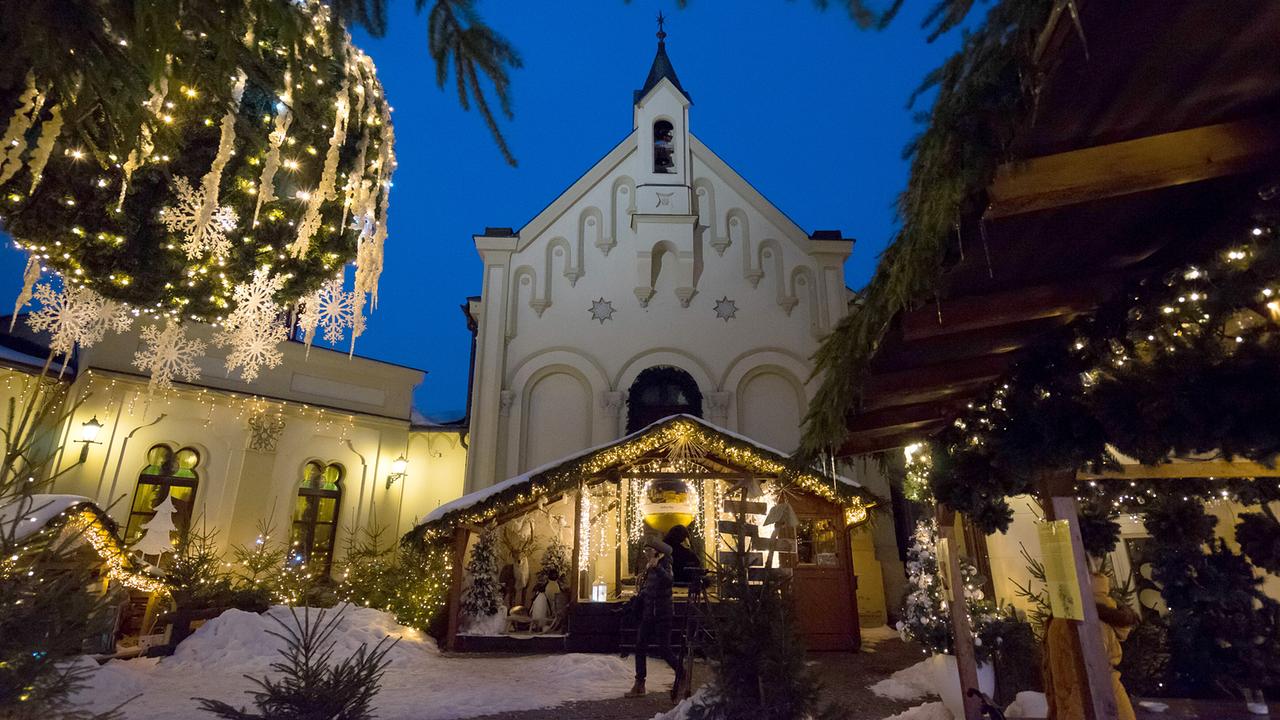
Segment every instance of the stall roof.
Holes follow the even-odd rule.
[[[460,524],[484,522],[496,515],[501,506],[533,503],[576,486],[577,481],[598,477],[617,471],[624,475],[632,463],[656,458],[682,438],[693,437],[702,456],[720,465],[758,476],[781,476],[794,481],[806,490],[843,504],[859,503],[869,508],[883,501],[854,480],[838,475],[834,477],[809,468],[797,469],[789,455],[697,417],[682,414],[666,418],[617,440],[581,451],[456,499],[433,510],[411,534],[419,537],[450,530]]]
[[[1016,159],[1000,167],[986,193],[989,204],[981,217],[967,217],[942,269],[934,297],[920,298],[893,318],[861,380],[860,406],[848,415],[848,435],[840,454],[860,454],[900,447],[935,431],[1000,375],[1034,342],[1113,297],[1128,282],[1157,275],[1207,251],[1206,239],[1221,220],[1252,199],[1280,157],[1280,64],[1273,62],[1274,39],[1280,32],[1280,5],[1232,4],[1201,0],[1174,3],[1144,0],[1128,3],[1081,2],[1078,29],[1065,13],[1047,32],[1039,69],[1044,73],[1031,122],[1017,134],[1008,154]],[[828,382],[860,382],[836,377]]]

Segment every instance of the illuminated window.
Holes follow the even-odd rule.
[[[130,544],[138,540],[146,523],[155,515],[155,508],[172,495],[175,511],[173,518],[175,525],[183,535],[189,527],[199,480],[196,468],[202,460],[198,451],[190,447],[183,447],[175,451],[171,445],[157,444],[147,451],[147,464],[140,474],[126,527],[125,544]]]
[[[653,172],[661,174],[676,174],[674,156],[674,129],[671,122],[664,120],[658,120],[653,127]]]
[[[798,560],[799,564],[809,564],[827,567],[839,566],[836,525],[832,519],[804,519],[796,531]]]
[[[345,473],[343,467],[336,463],[324,464],[318,461],[310,461],[304,466],[293,513],[290,543],[291,547],[288,562],[292,565],[306,565],[318,574],[328,575],[331,569],[334,548],[336,540],[338,515],[342,491],[341,485]]]

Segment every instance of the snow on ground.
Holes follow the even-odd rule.
[[[877,645],[886,640],[895,639],[900,639],[899,633],[894,629],[884,625],[861,628],[860,633],[862,644],[861,652],[871,653],[875,653]]]
[[[1018,693],[1012,703],[1006,708],[1005,713],[1010,720],[1017,718],[1045,718],[1048,714],[1047,700],[1044,693],[1031,691],[1024,691]]]
[[[669,711],[655,714],[650,720],[688,720],[691,708],[705,698],[708,692],[707,686],[703,686],[693,693],[690,697],[683,700]]]
[[[392,660],[374,704],[379,720],[448,720],[492,713],[556,706],[569,701],[620,697],[633,683],[633,662],[613,655],[578,654],[508,657],[442,655],[431,638],[416,630],[397,624],[390,615],[373,609],[344,606],[342,623],[335,635],[334,658],[345,658],[365,642],[371,646],[385,635],[401,638],[388,657]],[[178,647],[172,657],[111,661],[98,669],[77,699],[90,709],[100,712],[138,694],[123,710],[126,720],[165,720],[176,717],[199,717],[193,697],[210,697],[240,706],[250,704],[245,691],[256,687],[243,675],[264,676],[284,642],[267,633],[281,628],[267,616],[231,610],[203,625]],[[659,687],[672,679],[670,670],[650,662],[650,682]],[[289,622],[289,608],[273,607],[268,613]]]
[[[935,679],[930,659],[926,659],[916,664],[893,673],[890,677],[871,685],[869,689],[877,696],[900,701],[909,701],[937,695],[934,689]]]
[[[939,702],[932,702],[910,708],[900,713],[891,716],[883,720],[953,720],[953,716],[946,708],[943,703]]]

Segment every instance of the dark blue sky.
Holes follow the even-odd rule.
[[[477,113],[460,111],[454,88],[437,89],[425,41],[425,16],[415,16],[412,0],[391,0],[390,30],[382,39],[357,34],[357,43],[372,55],[393,106],[398,159],[379,305],[356,353],[425,369],[430,373],[416,394],[417,407],[434,417],[460,416],[466,397],[469,339],[459,304],[480,291],[480,264],[470,236],[488,225],[519,228],[581,175],[631,130],[631,92],[643,83],[655,51],[655,14],[661,9],[668,17],[668,53],[693,101],[690,130],[804,229],[839,229],[858,240],[845,271],[849,286],[864,285],[894,228],[893,200],[904,184],[907,170],[900,151],[917,129],[905,104],[920,79],[957,47],[956,34],[927,45],[919,17],[932,2],[908,2],[903,14],[886,32],[860,32],[841,9],[820,12],[807,0],[693,0],[681,11],[672,0],[480,1],[479,12],[520,50],[525,67],[512,73],[515,119],[502,125],[520,167],[507,167]],[[13,295],[20,285],[23,257],[9,248],[0,255],[0,273]]]

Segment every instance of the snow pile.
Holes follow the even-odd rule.
[[[909,701],[936,695],[934,670],[930,659],[926,659],[909,667],[895,672],[890,677],[871,685],[869,689],[877,696],[900,701]]]
[[[374,703],[379,720],[449,720],[493,713],[557,706],[563,702],[620,697],[633,683],[632,664],[613,655],[568,654],[551,656],[495,657],[489,656],[447,657],[439,652],[430,636],[398,624],[391,615],[368,608],[342,606],[343,622],[334,634],[334,660],[345,658],[365,642],[371,646],[384,636],[401,638],[388,657],[392,660]],[[245,691],[257,688],[244,674],[260,677],[268,673],[268,665],[280,659],[276,651],[284,642],[266,632],[282,630],[279,625],[266,616],[231,610],[205,624],[181,644],[171,658],[110,661],[89,678],[89,686],[76,697],[88,709],[101,712],[138,695],[122,709],[126,720],[158,720],[199,716],[193,696],[220,699],[238,707],[250,704]],[[656,684],[672,680],[669,669],[652,667],[650,680]],[[273,607],[269,613],[291,624],[288,607]]]
[[[861,628],[860,632],[861,642],[861,651],[868,653],[875,653],[878,645],[887,640],[895,640],[900,639],[898,631],[885,625]]]
[[[709,687],[705,685],[701,687],[689,697],[683,700],[669,711],[655,714],[650,720],[688,720],[693,706],[708,699]]]
[[[0,524],[13,525],[15,519],[21,519],[14,532],[14,539],[20,541],[42,529],[55,517],[74,506],[92,502],[89,498],[77,495],[53,494],[35,494],[30,496],[13,498],[0,507]]]
[[[931,702],[905,710],[901,713],[885,718],[883,720],[955,720],[942,702]]]
[[[1047,700],[1044,693],[1029,691],[1018,692],[1013,701],[1005,711],[1006,716],[1012,720],[1016,718],[1032,718],[1041,719],[1047,717],[1048,713]]]

